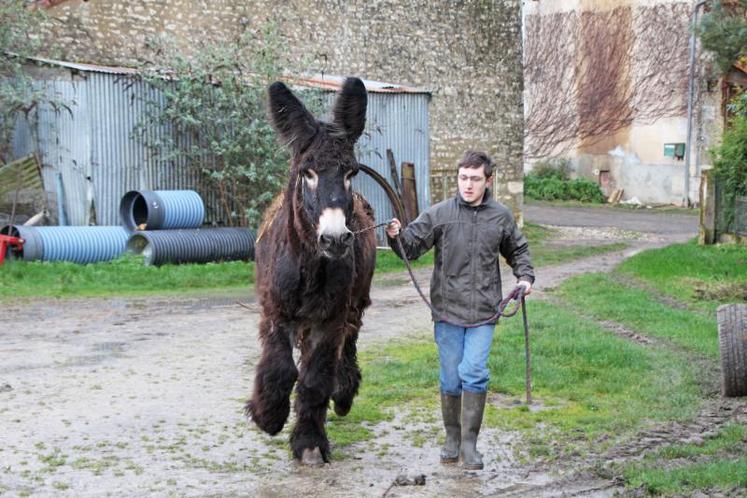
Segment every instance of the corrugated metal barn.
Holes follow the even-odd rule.
[[[41,160],[45,191],[59,197],[61,188],[68,223],[72,225],[119,225],[119,200],[127,191],[137,189],[163,190],[176,189],[196,189],[202,194],[207,207],[206,223],[222,225],[221,212],[214,203],[215,196],[205,190],[198,174],[184,165],[165,163],[156,159],[132,131],[144,116],[146,103],[161,100],[158,92],[137,77],[136,70],[36,59],[43,67],[35,79],[52,98],[69,104],[69,110],[40,109],[33,128],[20,120],[14,138],[14,153],[17,157],[36,152]],[[364,80],[369,93],[366,130],[359,142],[359,161],[375,169],[386,178],[391,178],[385,150],[392,149],[398,168],[402,162],[414,162],[419,210],[429,206],[429,122],[428,109],[430,94],[424,90]],[[367,175],[359,174],[354,181],[354,188],[363,194],[375,208],[377,221],[392,217],[392,209],[382,188]],[[318,88],[328,93],[324,100],[330,104],[343,78],[330,76],[294,80],[294,85]],[[170,133],[167,129],[147,130],[155,139],[160,134]],[[379,241],[384,242],[383,232],[380,228]]]

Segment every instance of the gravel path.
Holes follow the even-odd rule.
[[[321,469],[301,468],[288,459],[287,436],[270,438],[248,425],[240,410],[249,392],[258,351],[256,332],[258,315],[253,296],[221,293],[209,297],[176,298],[87,299],[16,301],[2,306],[6,325],[0,335],[0,495],[140,496],[145,495],[346,496],[467,496],[537,492],[537,496],[553,496],[544,487],[554,479],[545,473],[533,473],[514,458],[515,435],[488,429],[481,434],[481,446],[489,463],[481,474],[439,466],[436,440],[440,432],[438,413],[419,414],[427,422],[415,422],[406,414],[398,414],[392,423],[376,426],[377,439],[344,450],[344,457]],[[567,229],[565,233],[580,240],[627,240],[628,249],[538,270],[536,299],[571,275],[591,271],[606,271],[637,251],[690,239],[696,234],[696,218],[643,212],[527,206],[526,217],[529,221],[554,225],[592,227],[587,230]],[[376,279],[359,344],[360,349],[373,348],[406,338],[431,338],[430,316],[403,272]],[[604,482],[592,479],[570,485],[565,491],[605,495],[611,492]],[[426,486],[390,486],[399,474],[426,475]],[[428,271],[420,270],[417,278],[427,289]],[[425,444],[415,445],[416,438],[428,434]],[[505,287],[512,288],[514,278],[506,278]]]

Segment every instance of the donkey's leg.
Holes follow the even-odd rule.
[[[256,368],[254,383],[254,391],[251,399],[245,404],[245,413],[250,416],[260,429],[272,435],[277,434],[283,427],[288,417],[290,410],[290,394],[293,386],[298,376],[298,371],[292,357],[291,328],[280,324],[273,325],[269,319],[263,318],[260,324],[260,336],[262,340],[262,352],[260,360]]]
[[[323,340],[313,345],[308,353],[302,356],[302,368],[299,381],[296,387],[297,396],[295,401],[296,425],[291,435],[290,441],[294,457],[306,464],[314,465],[329,461],[330,449],[324,425],[330,397],[334,387],[337,345],[335,341]]]
[[[354,397],[357,395],[361,380],[361,373],[357,361],[357,349],[356,345],[360,320],[357,325],[348,323],[346,327],[346,336],[337,364],[335,379],[336,383],[334,392],[332,396],[335,413],[340,416],[344,416],[348,414],[352,406]]]

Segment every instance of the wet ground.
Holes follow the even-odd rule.
[[[375,440],[345,448],[336,460],[323,468],[302,468],[288,459],[287,430],[274,439],[259,432],[242,416],[242,405],[250,390],[258,349],[256,334],[258,315],[254,296],[219,293],[207,297],[49,300],[25,300],[2,304],[5,325],[0,332],[0,495],[141,496],[145,495],[210,496],[507,496],[612,495],[617,484],[583,473],[594,461],[580,461],[563,469],[530,468],[516,460],[517,435],[484,429],[479,442],[487,463],[485,471],[475,473],[439,465],[436,442],[441,430],[439,413],[398,413],[393,422],[374,426]],[[535,299],[545,299],[542,290],[555,286],[570,275],[591,271],[606,271],[637,251],[695,237],[697,220],[694,216],[530,206],[525,213],[529,221],[572,228],[564,229],[562,238],[573,243],[626,240],[628,249],[539,270]],[[428,338],[432,334],[429,314],[404,274],[390,274],[376,280],[358,347],[365,350],[403,338]],[[599,458],[613,459],[641,449],[633,446]],[[428,271],[419,270],[418,279],[427,288]],[[678,429],[686,438],[698,429],[692,427]],[[419,475],[425,476],[425,485],[411,485]],[[491,403],[514,402],[491,395]],[[504,287],[511,288],[514,280],[507,277]]]

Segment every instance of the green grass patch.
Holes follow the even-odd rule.
[[[675,309],[653,300],[646,291],[628,287],[614,281],[610,275],[597,273],[578,276],[565,281],[557,291],[570,305],[599,320],[612,320],[648,336],[664,339],[696,353],[703,354],[713,358],[718,356],[718,336],[716,320],[711,318],[685,310]]]
[[[737,488],[747,490],[747,429],[741,425],[729,424],[722,429],[717,436],[701,445],[674,445],[645,456],[642,461],[627,464],[622,467],[622,473],[628,487],[645,489],[647,493],[659,495],[676,495],[697,490],[708,490],[716,488],[722,491],[731,491]]]
[[[406,267],[402,259],[399,258],[392,250],[386,249],[377,249],[376,266],[376,274],[406,271]],[[434,263],[434,251],[432,249],[416,260],[410,261],[412,268],[428,267],[432,267]]]
[[[557,235],[558,230],[531,223],[526,223],[523,229],[523,233],[527,238],[533,265],[539,267],[558,264],[595,255],[621,250],[627,248],[628,244],[623,242],[607,243],[597,245],[569,246],[559,247],[551,242]]]
[[[713,313],[719,304],[747,301],[747,247],[736,245],[716,245],[702,246],[691,242],[684,244],[675,244],[662,249],[644,251],[622,263],[617,269],[620,273],[641,279],[659,292],[696,307]]]
[[[559,264],[596,255],[622,250],[628,247],[628,244],[623,242],[618,242],[614,243],[602,244],[594,246],[587,245],[579,246],[575,246],[555,247],[551,245],[540,245],[530,246],[530,251],[534,266],[540,267]]]
[[[361,352],[359,356],[363,379],[360,391],[349,414],[344,417],[338,417],[331,410],[327,430],[335,446],[343,447],[356,442],[372,439],[375,435],[372,429],[377,423],[392,420],[395,408],[406,411],[411,408],[429,407],[435,410],[438,399],[438,364],[436,347],[434,342],[404,342],[392,344],[382,349]]]
[[[151,266],[144,266],[140,257],[126,256],[116,260],[84,265],[66,262],[40,262],[7,261],[0,269],[2,284],[0,288],[0,298],[32,296],[52,296],[56,297],[118,295],[158,293],[173,294],[206,289],[247,287],[254,282],[254,263],[238,262]]]
[[[628,486],[633,487],[644,486],[648,494],[671,496],[683,496],[683,492],[691,492],[695,490],[707,490],[713,488],[718,488],[725,491],[738,487],[744,492],[747,487],[747,456],[734,460],[728,460],[720,459],[687,465],[671,469],[643,468],[629,476]],[[731,496],[740,496],[740,494],[734,494]]]
[[[686,361],[674,353],[646,348],[618,338],[556,306],[540,302],[530,302],[528,308],[532,337],[534,396],[543,406],[542,410],[530,411],[524,406],[489,406],[486,413],[486,425],[511,430],[530,430],[536,434],[538,428],[558,441],[574,440],[587,445],[641,429],[651,422],[688,419],[699,410],[698,384]],[[437,349],[432,340],[390,345],[380,350],[364,352],[360,357],[364,382],[351,412],[345,419],[331,415],[328,430],[336,446],[373,438],[373,426],[379,422],[391,420],[393,409],[420,412],[437,412],[439,400]],[[519,318],[504,320],[497,330],[488,364],[491,372],[490,390],[520,400],[524,391],[524,360],[523,329]],[[542,438],[530,441],[535,456],[550,452]]]
[[[534,397],[545,406],[541,411],[528,411],[525,406],[502,409],[495,408],[488,411],[489,424],[508,429],[535,428],[541,425],[560,431],[559,437],[567,436],[588,441],[612,438],[627,432],[639,430],[650,422],[687,419],[696,413],[700,403],[697,382],[685,359],[671,352],[646,348],[610,334],[593,323],[580,319],[570,311],[542,302],[529,302],[528,307],[532,348]],[[520,399],[524,392],[524,347],[523,328],[519,318],[502,321],[490,355],[491,390]]]

